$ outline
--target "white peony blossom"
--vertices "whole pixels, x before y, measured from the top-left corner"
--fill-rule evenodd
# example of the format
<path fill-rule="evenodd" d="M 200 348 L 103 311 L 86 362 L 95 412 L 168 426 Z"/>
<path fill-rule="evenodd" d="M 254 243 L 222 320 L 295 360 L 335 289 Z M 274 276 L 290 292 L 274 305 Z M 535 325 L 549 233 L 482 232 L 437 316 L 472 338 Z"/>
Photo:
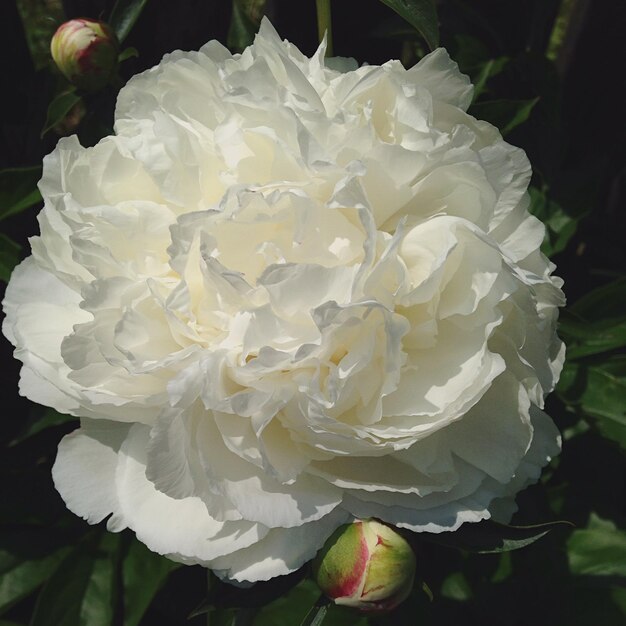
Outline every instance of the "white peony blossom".
<path fill-rule="evenodd" d="M 23 364 L 20 392 L 32 400 L 81 418 L 81 427 L 62 440 L 53 470 L 54 482 L 70 510 L 93 524 L 106 518 L 110 531 L 131 528 L 150 549 L 180 562 L 203 564 L 232 582 L 265 580 L 302 567 L 339 525 L 354 519 L 374 517 L 402 528 L 437 533 L 491 517 L 506 519 L 514 509 L 513 498 L 559 450 L 559 432 L 541 409 L 558 376 L 565 352 L 555 333 L 561 282 L 539 250 L 545 228 L 527 212 L 530 168 L 524 153 L 503 141 L 497 129 L 466 114 L 473 88 L 441 48 L 407 71 L 396 61 L 339 72 L 324 66 L 324 46 L 308 59 L 264 22 L 253 46 L 234 56 L 214 40 L 197 52 L 168 54 L 158 66 L 133 78 L 119 94 L 114 135 L 83 149 L 75 137 L 63 139 L 43 163 L 41 235 L 31 240 L 32 254 L 15 270 L 6 294 L 4 331 Z"/>

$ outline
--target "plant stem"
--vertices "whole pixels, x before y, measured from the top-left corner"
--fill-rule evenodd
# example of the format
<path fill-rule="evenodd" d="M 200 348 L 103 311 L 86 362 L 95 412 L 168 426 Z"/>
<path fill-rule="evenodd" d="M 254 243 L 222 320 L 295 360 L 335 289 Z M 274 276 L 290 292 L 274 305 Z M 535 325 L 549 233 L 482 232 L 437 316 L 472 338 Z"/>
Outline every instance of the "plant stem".
<path fill-rule="evenodd" d="M 316 0 L 318 29 L 318 35 L 320 43 L 326 33 L 327 41 L 326 57 L 333 57 L 332 21 L 331 18 L 331 0 Z"/>

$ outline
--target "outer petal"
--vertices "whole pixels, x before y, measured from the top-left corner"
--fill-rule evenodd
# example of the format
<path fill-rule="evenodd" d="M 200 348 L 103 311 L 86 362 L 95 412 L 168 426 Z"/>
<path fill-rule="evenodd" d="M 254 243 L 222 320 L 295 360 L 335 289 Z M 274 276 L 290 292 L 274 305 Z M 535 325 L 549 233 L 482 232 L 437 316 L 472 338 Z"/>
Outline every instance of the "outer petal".
<path fill-rule="evenodd" d="M 325 541 L 338 526 L 351 520 L 351 515 L 341 508 L 337 508 L 328 515 L 317 521 L 294 528 L 277 528 L 270 530 L 265 538 L 247 548 L 215 560 L 212 565 L 217 575 L 230 580 L 256 582 L 287 574 L 296 570 L 314 557 Z"/>
<path fill-rule="evenodd" d="M 146 455 L 150 428 L 140 425 L 134 425 L 120 450 L 115 480 L 119 506 L 117 511 L 109 522 L 109 527 L 116 531 L 128 527 L 134 530 L 138 538 L 153 551 L 187 563 L 198 563 L 212 567 L 212 560 L 257 542 L 267 534 L 268 529 L 259 524 L 247 521 L 236 521 L 218 522 L 210 516 L 202 500 L 196 497 L 174 499 L 157 490 L 146 477 Z"/>
<path fill-rule="evenodd" d="M 49 405 L 62 412 L 76 413 L 78 409 L 77 388 L 68 377 L 70 371 L 61 357 L 61 344 L 65 336 L 71 333 L 74 325 L 88 321 L 92 316 L 79 307 L 80 295 L 47 271 L 40 269 L 32 257 L 28 257 L 14 271 L 7 289 L 3 305 L 6 316 L 3 325 L 3 333 L 16 347 L 15 356 L 25 363 L 20 386 L 20 392 L 34 401 Z"/>
<path fill-rule="evenodd" d="M 82 419 L 81 428 L 64 437 L 59 446 L 57 457 L 52 472 L 54 483 L 69 509 L 92 524 L 98 523 L 119 508 L 115 478 L 119 450 L 129 431 L 129 425 L 101 420 Z"/>
<path fill-rule="evenodd" d="M 460 72 L 456 63 L 451 60 L 446 50 L 442 48 L 438 49 L 427 55 L 423 59 L 407 72 L 407 76 L 419 86 L 428 90 L 435 99 L 451 104 L 465 110 L 469 107 L 473 93 L 473 87 L 468 77 Z"/>

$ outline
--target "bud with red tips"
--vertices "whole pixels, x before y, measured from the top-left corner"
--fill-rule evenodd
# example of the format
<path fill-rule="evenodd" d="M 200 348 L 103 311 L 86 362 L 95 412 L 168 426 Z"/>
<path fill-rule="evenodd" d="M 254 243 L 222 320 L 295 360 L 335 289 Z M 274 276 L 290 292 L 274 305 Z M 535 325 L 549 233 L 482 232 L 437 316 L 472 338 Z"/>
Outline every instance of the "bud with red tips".
<path fill-rule="evenodd" d="M 117 67 L 118 60 L 119 46 L 116 36 L 108 25 L 102 22 L 86 18 L 79 18 L 64 23 L 56 31 L 51 41 L 51 52 L 54 62 L 65 77 L 74 85 L 87 91 L 97 91 L 105 86 L 113 76 Z"/>
<path fill-rule="evenodd" d="M 412 589 L 416 565 L 413 551 L 404 538 L 387 526 L 373 520 L 365 520 L 342 526 L 331 536 L 316 558 L 313 565 L 314 577 L 323 592 L 337 604 L 354 607 L 362 610 L 379 611 L 392 609 L 408 597 Z"/>

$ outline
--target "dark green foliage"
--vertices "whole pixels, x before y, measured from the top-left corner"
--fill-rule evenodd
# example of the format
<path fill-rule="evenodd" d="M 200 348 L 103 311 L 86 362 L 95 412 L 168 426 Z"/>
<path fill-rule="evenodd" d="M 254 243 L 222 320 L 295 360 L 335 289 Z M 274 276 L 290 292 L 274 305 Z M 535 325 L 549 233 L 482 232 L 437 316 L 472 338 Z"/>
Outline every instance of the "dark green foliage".
<path fill-rule="evenodd" d="M 390 7 L 413 26 L 422 36 L 432 51 L 439 45 L 439 32 L 436 8 L 433 0 L 380 0 Z"/>

